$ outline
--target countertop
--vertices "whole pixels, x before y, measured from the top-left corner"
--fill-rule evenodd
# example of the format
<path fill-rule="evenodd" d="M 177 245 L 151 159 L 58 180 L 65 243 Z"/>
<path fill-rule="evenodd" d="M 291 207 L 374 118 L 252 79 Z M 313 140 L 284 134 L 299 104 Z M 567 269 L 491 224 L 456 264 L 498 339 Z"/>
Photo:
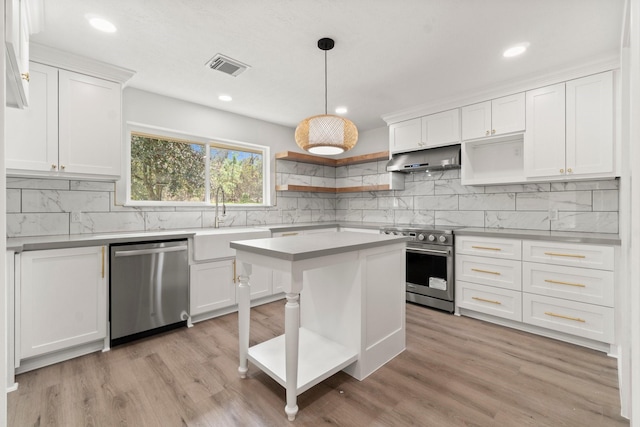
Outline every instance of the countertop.
<path fill-rule="evenodd" d="M 186 239 L 198 234 L 232 233 L 243 229 L 254 230 L 269 230 L 273 232 L 284 232 L 336 227 L 351 228 L 379 229 L 392 224 L 368 222 L 334 222 L 327 222 L 262 225 L 238 227 L 224 227 L 220 228 L 154 231 L 67 235 L 24 237 L 7 239 L 7 250 L 19 251 L 39 250 L 127 243 L 132 241 L 143 242 L 172 239 Z M 559 241 L 567 242 L 618 245 L 622 242 L 618 234 L 549 231 L 514 229 L 471 228 L 455 227 L 454 235 L 462 235 Z M 405 225 L 394 225 L 400 227 Z"/>
<path fill-rule="evenodd" d="M 293 236 L 285 238 L 270 238 L 235 241 L 230 243 L 231 248 L 239 250 L 291 261 L 296 261 L 360 250 L 406 241 L 408 237 L 354 232 L 343 232 L 335 234 L 323 233 L 314 235 L 312 239 L 307 236 Z"/>

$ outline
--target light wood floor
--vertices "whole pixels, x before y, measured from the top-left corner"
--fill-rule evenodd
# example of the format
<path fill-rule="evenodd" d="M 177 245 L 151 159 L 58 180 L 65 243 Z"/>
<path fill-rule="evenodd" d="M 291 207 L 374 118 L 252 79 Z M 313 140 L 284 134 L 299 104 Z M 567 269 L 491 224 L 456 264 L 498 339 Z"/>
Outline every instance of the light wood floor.
<path fill-rule="evenodd" d="M 240 380 L 237 374 L 237 316 L 232 314 L 158 336 L 34 371 L 18 376 L 19 389 L 9 395 L 9 426 L 279 426 L 570 426 L 622 426 L 630 424 L 619 416 L 616 361 L 602 353 L 467 318 L 454 316 L 409 304 L 407 308 L 407 350 L 361 383 L 341 372 L 299 396 L 297 421 L 288 422 L 284 413 L 284 389 L 251 364 L 248 379 Z M 283 329 L 283 301 L 252 309 L 251 344 L 281 334 Z"/>

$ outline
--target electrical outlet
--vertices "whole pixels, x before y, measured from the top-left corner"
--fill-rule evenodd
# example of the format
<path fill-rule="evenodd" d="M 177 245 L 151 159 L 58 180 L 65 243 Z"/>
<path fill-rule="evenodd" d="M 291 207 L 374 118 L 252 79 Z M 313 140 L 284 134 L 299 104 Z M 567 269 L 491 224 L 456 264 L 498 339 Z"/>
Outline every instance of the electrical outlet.
<path fill-rule="evenodd" d="M 556 209 L 549 209 L 548 214 L 549 220 L 558 220 L 558 210 Z"/>
<path fill-rule="evenodd" d="M 78 223 L 82 221 L 82 213 L 80 212 L 75 211 L 71 213 L 71 222 L 74 223 Z"/>

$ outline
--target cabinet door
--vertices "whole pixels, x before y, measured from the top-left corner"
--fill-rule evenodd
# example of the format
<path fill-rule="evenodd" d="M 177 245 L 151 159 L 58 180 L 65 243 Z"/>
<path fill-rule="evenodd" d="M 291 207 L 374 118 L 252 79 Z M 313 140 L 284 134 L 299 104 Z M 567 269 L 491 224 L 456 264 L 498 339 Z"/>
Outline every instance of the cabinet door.
<path fill-rule="evenodd" d="M 234 260 L 225 260 L 199 264 L 190 265 L 190 315 L 192 316 L 212 311 L 230 306 L 236 304 L 236 295 L 235 284 L 233 280 L 234 274 Z"/>
<path fill-rule="evenodd" d="M 556 176 L 565 174 L 565 83 L 559 84 L 526 92 L 526 119 L 527 127 L 524 140 L 524 165 L 526 177 Z"/>
<path fill-rule="evenodd" d="M 24 252 L 21 257 L 20 310 L 20 342 L 22 359 L 68 348 L 82 344 L 104 339 L 106 335 L 107 313 L 107 285 L 105 275 L 106 268 L 105 247 L 87 247 L 83 248 L 64 249 Z"/>
<path fill-rule="evenodd" d="M 6 166 L 10 174 L 14 170 L 47 172 L 57 171 L 58 159 L 58 119 L 57 115 L 58 105 L 58 69 L 37 63 L 32 63 L 30 71 L 30 93 L 31 101 L 30 106 L 22 110 L 10 108 L 6 109 Z"/>
<path fill-rule="evenodd" d="M 523 131 L 525 130 L 525 92 L 492 100 L 491 113 L 491 134 L 494 135 Z"/>
<path fill-rule="evenodd" d="M 422 141 L 426 147 L 434 147 L 452 144 L 460 142 L 460 113 L 459 109 L 455 109 L 423 117 L 422 118 Z"/>
<path fill-rule="evenodd" d="M 422 127 L 420 118 L 414 119 L 398 123 L 392 124 L 389 129 L 390 133 L 390 152 L 400 152 L 407 151 L 419 148 L 422 146 Z"/>
<path fill-rule="evenodd" d="M 614 177 L 613 96 L 613 78 L 612 71 L 566 82 L 566 166 L 568 174 L 609 174 Z"/>
<path fill-rule="evenodd" d="M 487 101 L 482 103 L 466 106 L 462 108 L 462 139 L 465 140 L 489 136 L 491 128 L 491 101 Z"/>
<path fill-rule="evenodd" d="M 6 51 L 7 65 L 6 69 L 7 95 L 7 105 L 12 107 L 23 108 L 29 105 L 29 39 L 28 4 L 26 0 L 5 0 L 6 24 Z"/>
<path fill-rule="evenodd" d="M 120 173 L 121 139 L 121 91 L 120 84 L 64 70 L 59 70 L 59 167 L 61 172 L 111 176 L 118 177 Z"/>

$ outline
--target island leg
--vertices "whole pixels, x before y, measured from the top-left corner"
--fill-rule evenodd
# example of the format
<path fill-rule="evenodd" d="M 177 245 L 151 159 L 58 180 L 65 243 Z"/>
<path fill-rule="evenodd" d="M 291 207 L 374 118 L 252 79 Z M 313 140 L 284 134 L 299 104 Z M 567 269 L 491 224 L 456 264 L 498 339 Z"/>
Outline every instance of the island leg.
<path fill-rule="evenodd" d="M 286 402 L 285 411 L 288 417 L 289 421 L 294 421 L 298 411 L 297 400 L 298 353 L 299 335 L 299 318 L 300 312 L 299 297 L 300 293 L 286 293 L 287 302 L 285 306 L 285 349 L 286 353 L 285 357 L 286 369 Z"/>
<path fill-rule="evenodd" d="M 239 336 L 239 366 L 238 371 L 241 378 L 246 378 L 248 367 L 247 359 L 249 343 L 250 317 L 250 287 L 249 280 L 252 270 L 252 265 L 241 262 L 239 263 L 240 271 L 238 278 L 239 283 L 238 292 L 238 314 Z M 234 276 L 234 281 L 237 279 Z"/>

